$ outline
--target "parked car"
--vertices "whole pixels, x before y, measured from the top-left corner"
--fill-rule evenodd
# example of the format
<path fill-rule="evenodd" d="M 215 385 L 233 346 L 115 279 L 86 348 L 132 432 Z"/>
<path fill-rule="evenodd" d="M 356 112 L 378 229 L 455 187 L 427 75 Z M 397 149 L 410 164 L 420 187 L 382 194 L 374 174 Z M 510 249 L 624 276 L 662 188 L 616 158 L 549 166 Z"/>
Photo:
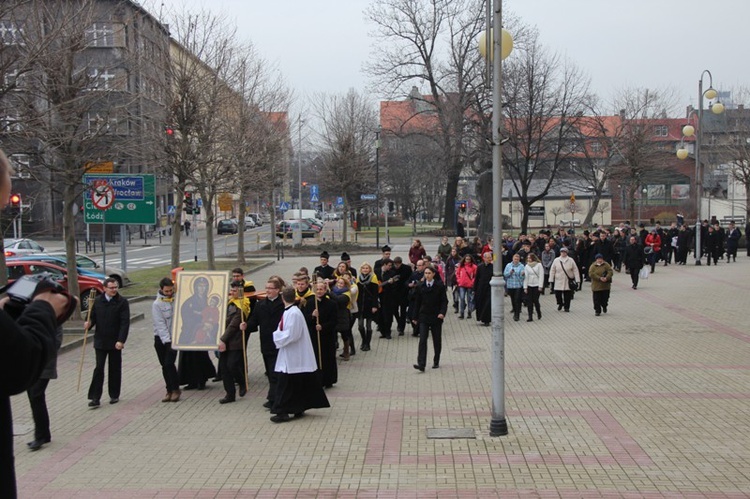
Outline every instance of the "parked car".
<path fill-rule="evenodd" d="M 286 220 L 278 223 L 276 227 L 276 233 L 277 237 L 291 237 L 292 233 L 297 229 L 301 230 L 302 236 L 304 238 L 312 238 L 316 236 L 319 231 L 313 228 L 311 225 L 304 221 L 294 220 Z"/>
<path fill-rule="evenodd" d="M 239 230 L 238 225 L 234 220 L 228 219 L 220 220 L 217 225 L 217 232 L 219 235 L 224 234 L 237 234 Z"/>
<path fill-rule="evenodd" d="M 33 260 L 8 260 L 6 263 L 7 268 L 8 282 L 10 283 L 24 275 L 33 275 L 43 273 L 48 273 L 52 279 L 60 283 L 63 287 L 68 288 L 67 270 L 53 263 Z M 95 278 L 81 275 L 79 275 L 78 280 L 80 294 L 81 310 L 88 310 L 90 293 L 92 289 L 95 291 L 95 297 L 103 293 L 104 289 L 101 281 Z"/>
<path fill-rule="evenodd" d="M 263 225 L 263 217 L 258 213 L 250 213 L 246 216 L 252 217 L 254 221 L 255 225 L 259 227 Z"/>
<path fill-rule="evenodd" d="M 333 212 L 329 212 L 324 214 L 324 221 L 339 221 L 341 216 L 337 213 Z"/>
<path fill-rule="evenodd" d="M 126 272 L 122 268 L 107 265 L 106 274 L 103 267 L 99 263 L 87 256 L 82 254 L 76 253 L 76 260 L 79 273 L 96 277 L 96 275 L 103 275 L 117 279 L 119 287 L 125 287 L 133 283 L 132 282 Z M 57 265 L 67 267 L 66 255 L 63 253 L 50 253 L 46 256 L 57 258 L 63 261 Z"/>
<path fill-rule="evenodd" d="M 255 220 L 253 216 L 251 215 L 246 215 L 245 220 L 245 229 L 255 228 L 257 225 Z"/>
<path fill-rule="evenodd" d="M 44 252 L 44 248 L 33 240 L 25 238 L 19 239 L 5 239 L 4 244 L 5 258 L 11 258 L 17 256 L 40 253 Z"/>
<path fill-rule="evenodd" d="M 318 232 L 322 231 L 324 224 L 324 222 L 314 218 L 308 218 L 302 220 L 307 223 Z"/>

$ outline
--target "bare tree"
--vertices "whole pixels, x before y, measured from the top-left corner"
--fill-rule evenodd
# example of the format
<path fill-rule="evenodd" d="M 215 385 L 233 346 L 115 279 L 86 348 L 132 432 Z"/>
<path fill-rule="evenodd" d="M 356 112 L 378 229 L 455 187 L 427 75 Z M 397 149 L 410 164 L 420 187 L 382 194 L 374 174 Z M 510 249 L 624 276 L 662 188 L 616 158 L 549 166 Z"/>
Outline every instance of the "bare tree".
<path fill-rule="evenodd" d="M 228 26 L 224 20 L 206 13 L 178 17 L 172 26 L 174 36 L 179 44 L 172 53 L 170 126 L 174 126 L 174 135 L 167 145 L 170 169 L 175 178 L 175 187 L 180 200 L 190 185 L 200 194 L 205 213 L 206 229 L 207 261 L 209 269 L 215 268 L 213 224 L 215 220 L 214 203 L 219 193 L 230 191 L 233 184 L 233 161 L 225 152 L 231 149 L 230 117 L 244 104 L 235 89 L 241 65 L 235 64 L 240 50 L 235 38 L 235 29 Z M 175 266 L 179 263 L 179 221 L 177 217 L 173 223 L 172 262 Z"/>
<path fill-rule="evenodd" d="M 26 68 L 23 78 L 15 81 L 22 91 L 6 94 L 1 102 L 7 113 L 10 109 L 18 119 L 18 124 L 7 130 L 11 143 L 33 145 L 39 181 L 45 182 L 50 191 L 46 201 L 50 219 L 59 221 L 60 199 L 62 203 L 62 222 L 67 260 L 69 288 L 72 294 L 79 294 L 75 254 L 75 222 L 72 208 L 88 186 L 83 184 L 82 177 L 91 163 L 114 159 L 120 168 L 129 166 L 144 148 L 138 140 L 137 125 L 130 126 L 130 117 L 139 114 L 134 107 L 137 99 L 130 86 L 129 77 L 138 70 L 138 62 L 125 50 L 96 51 L 94 47 L 126 47 L 123 23 L 110 23 L 105 30 L 96 28 L 94 22 L 100 18 L 102 6 L 92 0 L 77 1 L 39 1 L 19 2 L 21 9 L 14 12 L 24 40 L 16 48 L 24 54 L 21 65 Z"/>
<path fill-rule="evenodd" d="M 505 80 L 504 92 L 507 103 L 505 124 L 508 142 L 503 151 L 503 161 L 507 166 L 508 176 L 523 208 L 521 230 L 527 230 L 529 207 L 547 195 L 561 168 L 576 151 L 575 128 L 589 99 L 588 90 L 588 79 L 573 64 L 547 52 L 537 38 L 531 38 L 525 51 L 507 61 L 508 76 Z"/>
<path fill-rule="evenodd" d="M 253 46 L 247 46 L 244 51 L 240 51 L 235 62 L 238 66 L 237 75 L 236 92 L 239 100 L 236 108 L 229 118 L 232 122 L 228 130 L 229 141 L 227 150 L 233 162 L 234 172 L 233 190 L 239 193 L 239 205 L 238 216 L 240 228 L 238 235 L 238 264 L 245 264 L 244 245 L 244 238 L 246 203 L 250 198 L 251 193 L 270 193 L 270 199 L 273 200 L 273 192 L 284 176 L 276 174 L 279 164 L 283 159 L 284 143 L 289 131 L 285 129 L 286 123 L 280 120 L 287 113 L 277 113 L 273 111 L 288 108 L 289 94 L 281 77 L 273 77 L 275 68 L 257 54 Z M 273 248 L 276 238 L 271 238 Z"/>
<path fill-rule="evenodd" d="M 557 218 L 561 215 L 565 213 L 567 211 L 565 207 L 561 206 L 556 206 L 550 209 L 550 213 L 554 216 L 554 224 L 557 224 Z"/>
<path fill-rule="evenodd" d="M 323 123 L 320 132 L 322 146 L 320 153 L 323 160 L 320 172 L 320 181 L 326 184 L 330 190 L 340 194 L 344 199 L 345 221 L 357 186 L 372 178 L 374 171 L 373 155 L 374 133 L 377 127 L 377 117 L 374 109 L 361 94 L 352 89 L 345 96 L 319 96 L 315 104 L 317 118 Z M 347 224 L 343 223 L 343 241 L 347 239 Z"/>
<path fill-rule="evenodd" d="M 440 165 L 446 178 L 446 188 L 443 203 L 443 222 L 445 229 L 454 219 L 456 198 L 460 174 L 469 161 L 471 151 L 477 142 L 477 120 L 470 111 L 473 101 L 472 93 L 480 84 L 482 69 L 476 48 L 476 39 L 484 27 L 483 0 L 379 0 L 366 11 L 367 18 L 376 25 L 378 55 L 367 69 L 378 89 L 383 89 L 390 95 L 406 95 L 412 87 L 417 89 L 423 85 L 427 87 L 427 97 L 421 97 L 418 90 L 410 95 L 418 102 L 411 117 L 405 117 L 403 130 L 393 130 L 399 133 L 408 132 L 408 123 L 420 117 L 426 118 L 418 129 L 408 133 L 421 133 L 435 141 L 441 150 Z"/>
<path fill-rule="evenodd" d="M 605 201 L 606 202 L 601 202 L 597 204 L 596 209 L 596 211 L 600 214 L 601 218 L 601 224 L 604 225 L 604 214 L 608 212 L 610 208 L 610 203 Z M 586 222 L 584 222 L 584 226 L 585 225 L 589 224 Z"/>

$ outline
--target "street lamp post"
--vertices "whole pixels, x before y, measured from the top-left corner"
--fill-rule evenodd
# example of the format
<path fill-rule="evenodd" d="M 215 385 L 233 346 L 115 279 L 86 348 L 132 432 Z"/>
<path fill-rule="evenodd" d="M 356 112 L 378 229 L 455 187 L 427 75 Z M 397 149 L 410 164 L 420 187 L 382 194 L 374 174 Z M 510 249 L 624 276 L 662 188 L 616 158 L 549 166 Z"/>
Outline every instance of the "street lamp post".
<path fill-rule="evenodd" d="M 479 50 L 492 64 L 492 160 L 493 238 L 495 250 L 493 257 L 493 276 L 490 281 L 491 293 L 492 343 L 492 412 L 490 426 L 490 436 L 508 435 L 508 428 L 505 410 L 504 389 L 504 309 L 503 292 L 504 284 L 501 253 L 502 207 L 502 194 L 503 170 L 501 149 L 502 145 L 501 132 L 503 128 L 502 105 L 502 59 L 508 56 L 512 49 L 512 39 L 508 33 L 502 29 L 502 0 L 493 0 L 492 5 L 487 1 L 487 32 L 480 37 Z M 492 33 L 501 35 L 492 37 Z"/>
<path fill-rule="evenodd" d="M 695 265 L 701 265 L 701 234 L 702 188 L 703 174 L 700 156 L 700 150 L 702 145 L 703 131 L 703 109 L 704 99 L 712 100 L 717 98 L 718 94 L 712 84 L 712 73 L 708 70 L 704 70 L 701 74 L 698 84 L 698 108 L 697 117 L 698 133 L 695 137 L 694 155 L 695 159 L 696 213 L 695 238 Z M 689 124 L 690 117 L 694 111 L 688 115 L 688 124 L 682 128 L 683 138 L 676 154 L 679 159 L 686 159 L 688 155 L 688 151 L 684 145 L 684 137 L 692 137 L 695 133 L 695 127 Z M 717 100 L 710 108 L 714 114 L 721 114 L 724 110 L 723 104 Z M 703 79 L 706 74 L 709 78 L 709 88 L 703 92 Z"/>
<path fill-rule="evenodd" d="M 380 124 L 375 132 L 376 137 L 375 148 L 376 155 L 375 159 L 376 189 L 376 237 L 376 247 L 380 249 L 380 241 L 379 237 L 380 233 L 379 229 L 380 227 L 380 220 L 379 216 L 380 212 L 380 195 L 379 172 L 379 159 L 380 139 L 380 135 L 382 131 L 382 127 Z"/>
<path fill-rule="evenodd" d="M 301 114 L 298 120 L 298 149 L 297 153 L 298 157 L 298 197 L 299 219 L 302 220 L 302 168 L 301 153 L 302 137 L 301 133 L 302 131 L 302 127 L 305 121 L 301 118 Z"/>
<path fill-rule="evenodd" d="M 640 199 L 638 215 L 639 226 L 643 223 L 642 214 L 642 209 L 644 201 L 645 196 L 646 198 L 647 192 L 647 188 L 644 187 L 641 191 L 641 195 Z"/>

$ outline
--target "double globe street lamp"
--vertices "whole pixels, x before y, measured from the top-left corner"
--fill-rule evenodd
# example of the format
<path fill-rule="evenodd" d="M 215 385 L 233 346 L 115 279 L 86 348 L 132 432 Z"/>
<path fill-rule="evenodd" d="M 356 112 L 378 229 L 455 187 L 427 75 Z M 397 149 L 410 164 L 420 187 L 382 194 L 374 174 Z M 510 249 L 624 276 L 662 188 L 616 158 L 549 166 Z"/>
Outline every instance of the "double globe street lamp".
<path fill-rule="evenodd" d="M 701 74 L 698 87 L 697 134 L 694 126 L 690 124 L 691 117 L 697 113 L 695 109 L 691 110 L 688 116 L 688 123 L 682 129 L 682 139 L 675 156 L 682 160 L 687 158 L 689 154 L 685 141 L 686 137 L 695 137 L 694 154 L 695 160 L 696 214 L 695 237 L 695 265 L 701 265 L 701 258 L 702 254 L 701 245 L 702 195 L 703 173 L 700 157 L 703 135 L 703 120 L 704 100 L 710 101 L 709 107 L 713 113 L 718 115 L 724 112 L 724 105 L 717 100 L 718 92 L 713 88 L 712 75 L 709 70 L 704 70 Z M 703 78 L 708 75 L 708 89 L 703 90 Z"/>

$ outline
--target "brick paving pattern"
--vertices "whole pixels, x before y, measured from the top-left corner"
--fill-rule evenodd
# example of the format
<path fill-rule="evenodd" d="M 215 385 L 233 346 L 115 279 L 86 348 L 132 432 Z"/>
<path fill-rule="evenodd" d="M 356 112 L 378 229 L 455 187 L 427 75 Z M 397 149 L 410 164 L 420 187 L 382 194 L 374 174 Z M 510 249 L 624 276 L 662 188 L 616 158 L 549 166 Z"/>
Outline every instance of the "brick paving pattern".
<path fill-rule="evenodd" d="M 575 296 L 570 313 L 559 313 L 550 294 L 542 296 L 542 320 L 513 322 L 507 300 L 505 329 L 507 437 L 489 437 L 491 412 L 491 329 L 478 326 L 474 320 L 459 320 L 450 310 L 443 333 L 441 369 L 416 372 L 417 339 L 408 334 L 389 340 L 374 338 L 371 352 L 358 352 L 349 362 L 339 362 L 339 383 L 327 392 L 332 406 L 286 424 L 272 424 L 264 407 L 266 384 L 256 333 L 249 341 L 250 392 L 236 403 L 220 406 L 221 383 L 210 383 L 206 391 L 187 391 L 179 403 L 160 403 L 165 389 L 153 345 L 149 300 L 132 305 L 135 312 L 145 312 L 146 320 L 134 323 L 123 356 L 123 390 L 119 404 L 89 411 L 85 392 L 93 367 L 93 350 L 87 353 L 81 392 L 76 392 L 80 347 L 60 355 L 58 379 L 51 382 L 47 392 L 54 440 L 37 453 L 26 450 L 32 432 L 15 437 L 20 497 L 139 497 L 385 497 L 389 498 L 474 497 L 705 497 L 750 498 L 750 283 L 742 278 L 750 273 L 750 259 L 742 256 L 737 263 L 698 267 L 658 266 L 655 274 L 633 291 L 627 274 L 616 274 L 608 313 L 595 318 L 588 286 Z M 258 286 L 272 273 L 288 278 L 298 267 L 318 265 L 314 257 L 284 259 L 250 276 Z M 12 398 L 17 433 L 33 428 L 27 398 L 23 395 Z M 475 438 L 427 439 L 428 429 L 473 429 Z M 353 255 L 353 265 L 377 259 L 375 255 Z M 408 243 L 395 245 L 394 255 L 406 256 Z"/>

